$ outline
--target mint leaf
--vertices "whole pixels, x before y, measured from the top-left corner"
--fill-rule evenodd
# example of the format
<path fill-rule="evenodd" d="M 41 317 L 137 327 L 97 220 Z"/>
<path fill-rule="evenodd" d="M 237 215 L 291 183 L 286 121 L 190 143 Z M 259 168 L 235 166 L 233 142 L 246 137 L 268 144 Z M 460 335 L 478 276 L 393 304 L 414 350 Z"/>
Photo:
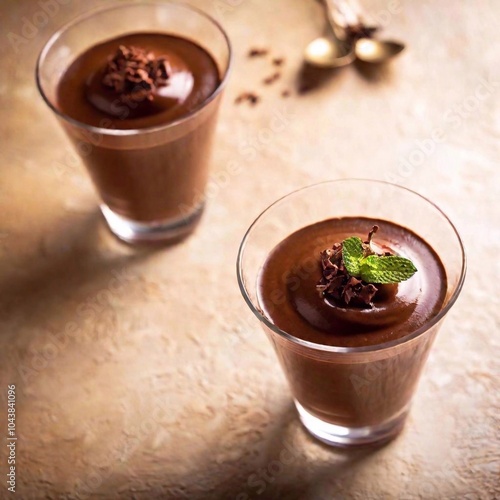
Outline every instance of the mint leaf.
<path fill-rule="evenodd" d="M 408 279 L 414 275 L 417 270 L 413 263 L 407 258 L 396 256 L 385 256 L 371 255 L 359 261 L 359 271 L 361 279 L 368 283 L 383 284 L 399 283 Z"/>
<path fill-rule="evenodd" d="M 362 240 L 358 237 L 352 237 L 345 239 L 342 243 L 342 256 L 345 266 L 347 270 L 351 276 L 360 276 L 360 263 L 364 256 L 364 251 L 363 244 Z"/>
<path fill-rule="evenodd" d="M 417 270 L 415 266 L 409 259 L 390 254 L 380 255 L 376 253 L 371 247 L 371 243 L 373 236 L 379 228 L 375 225 L 370 232 L 368 237 L 368 241 L 364 243 L 361 238 L 355 236 L 345 239 L 342 243 L 342 260 L 348 275 L 358 278 L 369 284 L 385 284 L 398 283 L 406 280 L 413 276 Z"/>

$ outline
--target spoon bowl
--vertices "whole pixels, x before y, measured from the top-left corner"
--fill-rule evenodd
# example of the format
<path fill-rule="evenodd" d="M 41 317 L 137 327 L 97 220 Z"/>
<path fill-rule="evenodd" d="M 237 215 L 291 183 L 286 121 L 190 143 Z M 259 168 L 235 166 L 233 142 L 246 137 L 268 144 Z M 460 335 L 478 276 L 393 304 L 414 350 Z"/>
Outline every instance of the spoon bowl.
<path fill-rule="evenodd" d="M 307 63 L 312 65 L 324 68 L 338 68 L 349 64 L 353 62 L 356 56 L 352 44 L 348 44 L 339 40 L 335 40 L 325 37 L 320 37 L 309 43 L 305 50 L 304 58 Z"/>
<path fill-rule="evenodd" d="M 402 52 L 405 47 L 404 45 L 398 42 L 390 41 L 378 40 L 370 38 L 362 38 L 356 41 L 354 49 L 355 56 L 360 60 L 364 62 L 377 64 L 385 62 Z"/>

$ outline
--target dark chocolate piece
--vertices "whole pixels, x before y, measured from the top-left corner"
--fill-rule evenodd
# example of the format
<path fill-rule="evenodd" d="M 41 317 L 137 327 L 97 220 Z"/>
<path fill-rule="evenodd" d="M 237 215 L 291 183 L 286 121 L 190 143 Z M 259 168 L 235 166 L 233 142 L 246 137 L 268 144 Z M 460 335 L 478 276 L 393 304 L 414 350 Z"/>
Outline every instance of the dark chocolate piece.
<path fill-rule="evenodd" d="M 255 94 L 256 93 L 248 92 L 242 92 L 235 100 L 235 104 L 239 104 L 245 101 L 249 102 L 252 106 L 256 104 L 260 101 L 260 97 Z"/>
<path fill-rule="evenodd" d="M 139 102 L 146 100 L 153 101 L 156 88 L 168 85 L 168 80 L 171 73 L 170 65 L 165 57 L 155 57 L 152 52 L 148 52 L 139 47 L 120 45 L 114 56 L 111 56 L 106 67 L 102 82 L 104 86 L 111 88 L 126 101 Z"/>
<path fill-rule="evenodd" d="M 281 73 L 279 72 L 275 72 L 275 73 L 264 79 L 263 82 L 264 84 L 269 85 L 273 83 L 278 80 L 281 76 Z"/>
<path fill-rule="evenodd" d="M 344 305 L 373 306 L 373 298 L 379 289 L 372 284 L 367 284 L 360 280 L 350 275 L 346 269 L 342 257 L 342 245 L 339 243 L 335 243 L 332 248 L 321 252 L 321 257 L 322 277 L 316 286 L 319 292 L 326 298 L 331 299 Z"/>
<path fill-rule="evenodd" d="M 268 49 L 260 48 L 252 48 L 248 53 L 248 57 L 262 57 L 268 54 Z"/>

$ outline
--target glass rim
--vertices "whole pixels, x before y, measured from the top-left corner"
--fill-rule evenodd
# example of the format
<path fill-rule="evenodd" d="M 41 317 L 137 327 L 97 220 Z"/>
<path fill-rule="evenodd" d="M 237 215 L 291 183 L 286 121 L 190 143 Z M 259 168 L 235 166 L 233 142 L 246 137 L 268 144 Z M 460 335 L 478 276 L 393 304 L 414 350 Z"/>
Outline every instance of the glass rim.
<path fill-rule="evenodd" d="M 261 212 L 248 228 L 239 247 L 236 264 L 237 279 L 240 291 L 245 301 L 255 316 L 276 334 L 297 345 L 316 351 L 336 353 L 360 353 L 381 351 L 404 344 L 420 336 L 432 328 L 441 321 L 454 304 L 459 296 L 464 284 L 467 267 L 467 260 L 463 242 L 455 226 L 444 212 L 433 202 L 424 196 L 406 187 L 386 181 L 362 178 L 349 178 L 345 179 L 328 180 L 316 183 L 297 189 L 279 198 Z M 401 338 L 379 344 L 356 347 L 345 347 L 320 344 L 301 339 L 281 329 L 269 320 L 266 316 L 253 302 L 248 294 L 243 275 L 243 269 L 242 260 L 248 238 L 253 229 L 267 212 L 286 199 L 300 192 L 327 184 L 335 184 L 345 182 L 367 182 L 381 185 L 385 185 L 408 192 L 418 197 L 435 208 L 448 223 L 455 234 L 459 245 L 462 265 L 458 282 L 455 289 L 448 302 L 432 319 L 413 332 Z"/>
<path fill-rule="evenodd" d="M 178 1 L 167 0 L 165 1 L 149 1 L 141 3 L 131 1 L 118 5 L 96 8 L 81 14 L 65 24 L 52 34 L 44 45 L 37 59 L 35 69 L 35 77 L 37 88 L 44 101 L 56 115 L 73 125 L 91 132 L 111 136 L 125 136 L 136 135 L 140 133 L 152 133 L 174 127 L 187 121 L 198 114 L 220 94 L 225 87 L 233 64 L 233 50 L 228 34 L 219 22 L 212 16 L 198 8 Z M 58 109 L 47 96 L 43 88 L 40 76 L 40 68 L 49 51 L 61 35 L 80 23 L 98 14 L 110 11 L 128 8 L 132 6 L 146 7 L 159 6 L 170 6 L 197 13 L 212 23 L 224 37 L 228 51 L 227 67 L 219 84 L 212 94 L 187 114 L 175 120 L 162 125 L 158 125 L 150 127 L 133 129 L 115 129 L 93 126 L 72 118 Z"/>

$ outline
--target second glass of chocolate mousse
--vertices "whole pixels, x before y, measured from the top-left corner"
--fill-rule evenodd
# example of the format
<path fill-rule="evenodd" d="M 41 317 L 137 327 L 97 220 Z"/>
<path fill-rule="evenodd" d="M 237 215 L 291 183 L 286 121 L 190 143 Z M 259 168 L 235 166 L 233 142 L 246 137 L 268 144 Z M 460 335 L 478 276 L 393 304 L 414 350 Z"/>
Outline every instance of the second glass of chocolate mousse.
<path fill-rule="evenodd" d="M 77 19 L 53 35 L 39 56 L 36 73 L 38 87 L 47 104 L 54 111 L 89 171 L 102 201 L 101 209 L 111 230 L 120 238 L 129 242 L 167 241 L 183 237 L 193 230 L 203 211 L 211 146 L 215 128 L 218 108 L 230 67 L 231 51 L 228 37 L 218 23 L 204 13 L 186 5 L 168 2 L 124 4 L 96 11 Z"/>
<path fill-rule="evenodd" d="M 396 436 L 403 427 L 420 375 L 441 322 L 460 294 L 465 275 L 465 256 L 460 237 L 449 219 L 433 204 L 416 193 L 401 187 L 383 182 L 364 180 L 339 180 L 314 185 L 295 192 L 279 200 L 262 213 L 248 230 L 241 244 L 237 264 L 238 280 L 242 294 L 250 308 L 260 321 L 273 345 L 288 381 L 302 422 L 313 435 L 330 445 L 351 446 L 386 441 Z"/>

